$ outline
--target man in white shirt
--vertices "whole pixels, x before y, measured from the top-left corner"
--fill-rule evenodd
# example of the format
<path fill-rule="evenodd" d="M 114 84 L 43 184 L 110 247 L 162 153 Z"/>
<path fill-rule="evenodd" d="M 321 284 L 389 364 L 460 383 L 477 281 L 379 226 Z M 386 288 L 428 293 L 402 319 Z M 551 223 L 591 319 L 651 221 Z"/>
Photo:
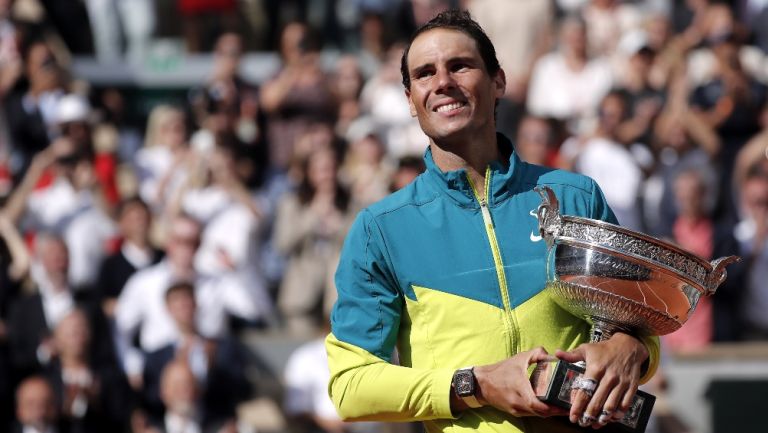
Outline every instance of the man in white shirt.
<path fill-rule="evenodd" d="M 560 42 L 558 50 L 542 57 L 536 62 L 532 71 L 527 103 L 529 112 L 540 117 L 551 117 L 562 120 L 572 120 L 579 121 L 592 114 L 605 94 L 610 90 L 613 80 L 610 63 L 603 58 L 590 59 L 588 55 L 586 29 L 584 22 L 577 18 L 567 18 L 562 22 L 560 30 Z"/>
<path fill-rule="evenodd" d="M 228 334 L 228 315 L 232 314 L 247 321 L 255 321 L 270 313 L 270 306 L 260 302 L 249 285 L 250 281 L 235 273 L 225 273 L 214 276 L 198 273 L 194 265 L 194 258 L 199 245 L 201 228 L 196 221 L 186 216 L 180 216 L 172 222 L 166 249 L 166 258 L 159 263 L 136 273 L 128 281 L 117 302 L 115 314 L 121 356 L 123 365 L 134 387 L 141 387 L 140 379 L 143 368 L 143 352 L 154 351 L 178 339 L 178 331 L 165 305 L 165 292 L 174 283 L 182 281 L 193 282 L 195 289 L 195 296 L 199 305 L 197 323 L 200 333 L 206 337 L 216 337 Z M 140 351 L 127 344 L 140 329 Z"/>

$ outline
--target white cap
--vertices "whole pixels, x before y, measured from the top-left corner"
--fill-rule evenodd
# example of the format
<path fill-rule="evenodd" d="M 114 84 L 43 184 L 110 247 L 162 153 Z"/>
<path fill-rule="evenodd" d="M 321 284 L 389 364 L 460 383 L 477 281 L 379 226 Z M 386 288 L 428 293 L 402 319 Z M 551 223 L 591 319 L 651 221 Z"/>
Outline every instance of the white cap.
<path fill-rule="evenodd" d="M 346 133 L 346 139 L 351 143 L 365 138 L 371 135 L 378 136 L 379 131 L 373 118 L 369 116 L 361 116 L 350 123 Z"/>
<path fill-rule="evenodd" d="M 618 50 L 626 56 L 630 57 L 638 53 L 642 49 L 648 46 L 649 41 L 648 34 L 642 30 L 633 30 L 624 34 L 620 39 L 618 45 Z"/>
<path fill-rule="evenodd" d="M 55 118 L 57 123 L 60 124 L 71 122 L 86 122 L 89 120 L 91 112 L 91 107 L 87 100 L 83 97 L 77 94 L 67 94 L 60 99 L 57 105 Z"/>

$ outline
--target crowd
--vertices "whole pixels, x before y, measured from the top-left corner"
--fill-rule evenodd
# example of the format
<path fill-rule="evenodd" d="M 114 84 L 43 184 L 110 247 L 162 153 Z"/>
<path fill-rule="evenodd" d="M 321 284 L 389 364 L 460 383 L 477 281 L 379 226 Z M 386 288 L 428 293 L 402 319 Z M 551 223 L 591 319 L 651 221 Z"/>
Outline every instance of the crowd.
<path fill-rule="evenodd" d="M 666 351 L 696 351 L 716 341 L 768 340 L 768 68 L 768 1 L 660 0 L 397 0 L 267 0 L 89 1 L 0 0 L 0 399 L 0 430 L 24 432 L 247 432 L 235 409 L 255 394 L 244 373 L 248 357 L 240 338 L 241 332 L 280 332 L 307 340 L 323 338 L 335 293 L 333 274 L 344 236 L 358 210 L 407 184 L 424 169 L 421 156 L 428 144 L 404 96 L 401 72 L 402 37 L 446 7 L 467 8 L 492 38 L 508 82 L 505 96 L 497 108 L 498 123 L 524 161 L 586 173 L 598 182 L 621 224 L 672 241 L 706 259 L 735 254 L 744 260 L 728 269 L 729 278 L 712 299 L 702 299 L 687 327 L 662 339 Z M 175 27 L 191 52 L 212 50 L 210 76 L 189 91 L 184 104 L 159 104 L 136 116 L 121 89 L 92 85 L 69 70 L 71 55 L 91 55 L 106 63 L 119 59 L 140 62 L 152 38 Z M 337 420 L 325 393 L 325 353 L 317 339 L 299 350 L 286 366 L 284 412 L 297 430 L 338 432 L 351 429 Z M 240 75 L 240 59 L 252 47 L 279 52 L 281 68 L 269 81 L 251 84 Z M 322 52 L 341 52 L 331 67 L 321 62 Z M 363 424 L 356 429 L 373 432 L 378 426 Z"/>

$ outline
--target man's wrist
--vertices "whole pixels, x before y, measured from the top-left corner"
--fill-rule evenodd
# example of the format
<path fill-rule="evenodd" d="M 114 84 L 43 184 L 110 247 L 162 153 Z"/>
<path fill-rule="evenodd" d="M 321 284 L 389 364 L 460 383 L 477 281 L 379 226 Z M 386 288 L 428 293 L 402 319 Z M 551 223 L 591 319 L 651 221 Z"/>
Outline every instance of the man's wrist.
<path fill-rule="evenodd" d="M 487 372 L 485 366 L 475 366 L 474 370 L 476 385 L 476 398 L 482 406 L 488 406 L 489 404 L 485 397 L 483 393 L 484 386 L 486 382 L 487 376 Z"/>
<path fill-rule="evenodd" d="M 650 351 L 643 339 L 635 335 L 627 333 L 622 332 L 618 332 L 613 335 L 615 336 L 620 335 L 619 339 L 620 338 L 630 338 L 637 342 L 637 348 L 636 355 L 638 356 L 638 360 L 642 360 L 641 367 L 641 376 L 647 372 L 649 366 L 650 360 Z"/>
<path fill-rule="evenodd" d="M 481 402 L 477 399 L 478 391 L 477 381 L 474 372 L 475 367 L 466 367 L 455 371 L 451 384 L 451 391 L 454 397 L 461 401 L 465 405 L 470 408 L 478 408 L 482 406 Z"/>

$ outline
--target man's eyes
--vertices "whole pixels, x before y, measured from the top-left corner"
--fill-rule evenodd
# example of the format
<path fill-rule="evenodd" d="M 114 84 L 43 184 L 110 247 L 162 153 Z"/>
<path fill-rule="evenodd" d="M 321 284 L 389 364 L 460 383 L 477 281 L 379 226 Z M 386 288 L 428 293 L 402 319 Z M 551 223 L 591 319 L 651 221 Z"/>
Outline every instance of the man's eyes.
<path fill-rule="evenodd" d="M 417 71 L 414 75 L 414 79 L 423 79 L 428 78 L 435 75 L 435 68 L 426 68 Z M 448 68 L 450 72 L 460 72 L 465 71 L 472 68 L 471 64 L 462 62 L 458 63 L 451 64 Z"/>
<path fill-rule="evenodd" d="M 416 73 L 415 76 L 416 79 L 421 79 L 430 77 L 434 75 L 434 71 L 429 69 L 424 69 L 426 70 L 421 70 Z"/>

